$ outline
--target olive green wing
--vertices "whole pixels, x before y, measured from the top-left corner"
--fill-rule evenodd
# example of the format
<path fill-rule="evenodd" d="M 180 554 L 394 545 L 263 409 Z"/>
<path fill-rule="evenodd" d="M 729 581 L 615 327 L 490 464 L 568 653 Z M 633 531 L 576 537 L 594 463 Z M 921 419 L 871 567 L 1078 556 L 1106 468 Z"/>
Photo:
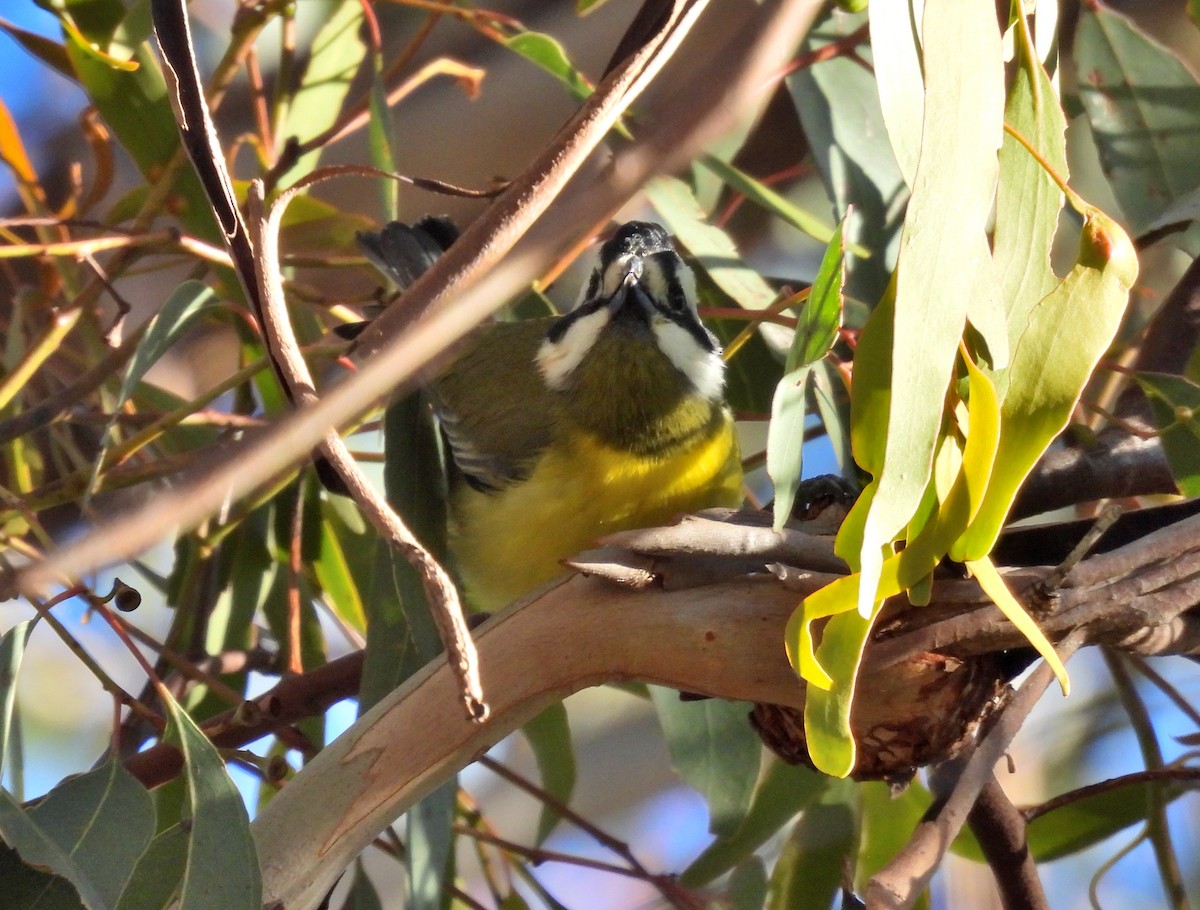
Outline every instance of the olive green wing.
<path fill-rule="evenodd" d="M 528 476 L 534 462 L 551 439 L 560 409 L 556 394 L 547 388 L 534 360 L 553 318 L 509 323 L 492 323 L 476 331 L 458 357 L 430 386 L 431 398 L 448 443 L 454 467 L 472 487 L 482 490 L 496 490 Z"/>

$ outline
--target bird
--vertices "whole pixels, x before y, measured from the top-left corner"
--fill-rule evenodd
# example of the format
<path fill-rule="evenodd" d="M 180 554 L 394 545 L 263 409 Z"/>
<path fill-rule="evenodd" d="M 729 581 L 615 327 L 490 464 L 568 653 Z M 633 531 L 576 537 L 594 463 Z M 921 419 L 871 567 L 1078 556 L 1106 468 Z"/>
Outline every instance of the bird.
<path fill-rule="evenodd" d="M 661 225 L 633 220 L 620 226 L 601 246 L 575 306 L 563 315 L 482 325 L 469 336 L 450 365 L 427 384 L 446 445 L 450 494 L 448 549 L 468 601 L 477 610 L 495 610 L 565 572 L 562 562 L 612 532 L 664 524 L 679 514 L 715 507 L 736 507 L 742 503 L 742 468 L 733 415 L 724 395 L 725 368 L 720 344 L 699 318 L 695 277 Z M 358 241 L 370 261 L 401 288 L 415 280 L 458 235 L 446 218 L 427 217 L 411 226 L 392 221 L 380 233 L 362 232 Z"/>

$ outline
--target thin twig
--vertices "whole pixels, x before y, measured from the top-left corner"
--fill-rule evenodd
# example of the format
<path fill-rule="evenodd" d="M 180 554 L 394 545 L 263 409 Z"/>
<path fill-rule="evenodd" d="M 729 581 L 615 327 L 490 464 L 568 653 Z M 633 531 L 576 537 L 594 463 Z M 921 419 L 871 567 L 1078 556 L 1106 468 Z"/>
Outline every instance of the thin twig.
<path fill-rule="evenodd" d="M 1186 910 L 1190 907 L 1177 857 L 1171 842 L 1170 831 L 1166 815 L 1166 805 L 1158 788 L 1151 788 L 1147 795 L 1146 835 L 1153 848 L 1160 876 L 1169 906 L 1177 910 Z M 1164 766 L 1163 758 L 1152 721 L 1120 656 L 1107 649 L 1102 649 L 1103 657 L 1113 679 L 1117 694 L 1130 720 L 1147 770 L 1161 770 Z"/>

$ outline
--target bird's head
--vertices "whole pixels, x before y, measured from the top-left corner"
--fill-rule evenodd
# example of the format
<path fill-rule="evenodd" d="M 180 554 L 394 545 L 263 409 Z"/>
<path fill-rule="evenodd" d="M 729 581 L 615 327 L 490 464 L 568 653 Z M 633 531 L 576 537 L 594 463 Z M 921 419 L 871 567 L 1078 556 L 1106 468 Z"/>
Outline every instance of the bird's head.
<path fill-rule="evenodd" d="M 668 233 L 659 225 L 637 221 L 624 224 L 600 248 L 595 266 L 575 308 L 552 325 L 537 354 L 537 365 L 548 386 L 556 390 L 568 387 L 587 360 L 605 355 L 616 360 L 612 367 L 621 369 L 620 357 L 644 356 L 657 350 L 700 395 L 716 401 L 723 393 L 724 367 L 718 342 L 699 320 L 695 277 L 671 244 Z"/>

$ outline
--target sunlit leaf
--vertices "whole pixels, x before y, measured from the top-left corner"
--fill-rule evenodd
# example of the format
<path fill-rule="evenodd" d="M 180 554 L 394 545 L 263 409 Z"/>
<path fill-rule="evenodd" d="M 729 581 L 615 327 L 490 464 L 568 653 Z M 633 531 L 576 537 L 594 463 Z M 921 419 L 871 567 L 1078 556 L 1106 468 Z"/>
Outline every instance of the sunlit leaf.
<path fill-rule="evenodd" d="M 921 148 L 921 128 L 926 103 L 922 72 L 922 25 L 924 0 L 897 0 L 868 5 L 873 61 L 883 119 L 896 161 L 905 181 L 910 187 L 915 186 L 916 174 Z M 936 50 L 934 59 L 940 60 Z"/>
<path fill-rule="evenodd" d="M 526 31 L 508 38 L 505 44 L 508 48 L 536 65 L 567 86 L 572 96 L 578 100 L 586 98 L 592 91 L 591 85 L 571 61 L 561 43 L 548 35 L 536 32 Z"/>
<path fill-rule="evenodd" d="M 1007 131 L 999 154 L 1000 180 L 997 196 L 993 250 L 998 296 L 1008 314 L 1008 355 L 1015 348 L 1033 306 L 1054 288 L 1058 280 L 1051 269 L 1050 256 L 1063 193 L 1049 172 Z M 1005 110 L 1005 122 L 1028 141 L 1065 182 L 1068 177 L 1065 137 L 1066 122 L 1053 87 L 1026 40 L 1026 31 L 1019 23 L 1015 30 L 1020 65 L 1015 74 Z M 996 368 L 1007 365 L 991 361 Z"/>
<path fill-rule="evenodd" d="M 845 253 L 842 243 L 842 225 L 838 226 L 826 252 L 806 303 L 801 310 L 792 344 L 785 366 L 786 373 L 778 385 L 773 399 L 767 446 L 767 469 L 775 491 L 775 529 L 780 530 L 791 514 L 801 477 L 809 375 L 813 364 L 825 356 L 836 342 L 841 322 L 843 288 L 845 272 Z"/>
<path fill-rule="evenodd" d="M 762 277 L 745 263 L 727 233 L 709 223 L 687 184 L 675 178 L 659 177 L 650 181 L 645 188 L 646 195 L 670 230 L 691 255 L 699 268 L 703 269 L 722 290 L 746 310 L 766 309 L 778 296 Z"/>
<path fill-rule="evenodd" d="M 277 133 L 279 146 L 291 139 L 303 143 L 320 135 L 336 122 L 350 86 L 364 57 L 365 46 L 360 36 L 363 19 L 363 8 L 359 0 L 342 0 L 332 11 L 313 39 L 308 61 L 299 88 L 288 104 L 285 117 Z M 291 184 L 308 174 L 317 166 L 322 149 L 314 149 L 299 158 L 286 175 L 286 183 Z"/>
<path fill-rule="evenodd" d="M 899 253 L 892 356 L 892 386 L 903 393 L 891 396 L 888 432 L 878 488 L 865 522 L 861 558 L 862 581 L 857 608 L 864 617 L 872 612 L 884 546 L 908 523 L 928 482 L 945 399 L 971 297 L 990 285 L 991 263 L 984 233 L 991 213 L 998 172 L 996 154 L 1002 139 L 1003 79 L 1000 36 L 992 9 L 983 4 L 943 0 L 926 0 L 923 30 L 925 54 L 938 63 L 926 67 L 926 100 L 921 149 Z"/>
<path fill-rule="evenodd" d="M 983 502 L 958 551 L 965 558 L 979 558 L 990 551 L 1021 483 L 1053 439 L 1062 431 L 1094 367 L 1113 339 L 1137 273 L 1137 260 L 1131 243 L 1118 225 L 1098 210 L 1086 207 L 1078 261 L 1067 277 L 1031 311 L 1027 328 L 1014 350 L 1001 410 L 1001 427 L 995 467 Z"/>

